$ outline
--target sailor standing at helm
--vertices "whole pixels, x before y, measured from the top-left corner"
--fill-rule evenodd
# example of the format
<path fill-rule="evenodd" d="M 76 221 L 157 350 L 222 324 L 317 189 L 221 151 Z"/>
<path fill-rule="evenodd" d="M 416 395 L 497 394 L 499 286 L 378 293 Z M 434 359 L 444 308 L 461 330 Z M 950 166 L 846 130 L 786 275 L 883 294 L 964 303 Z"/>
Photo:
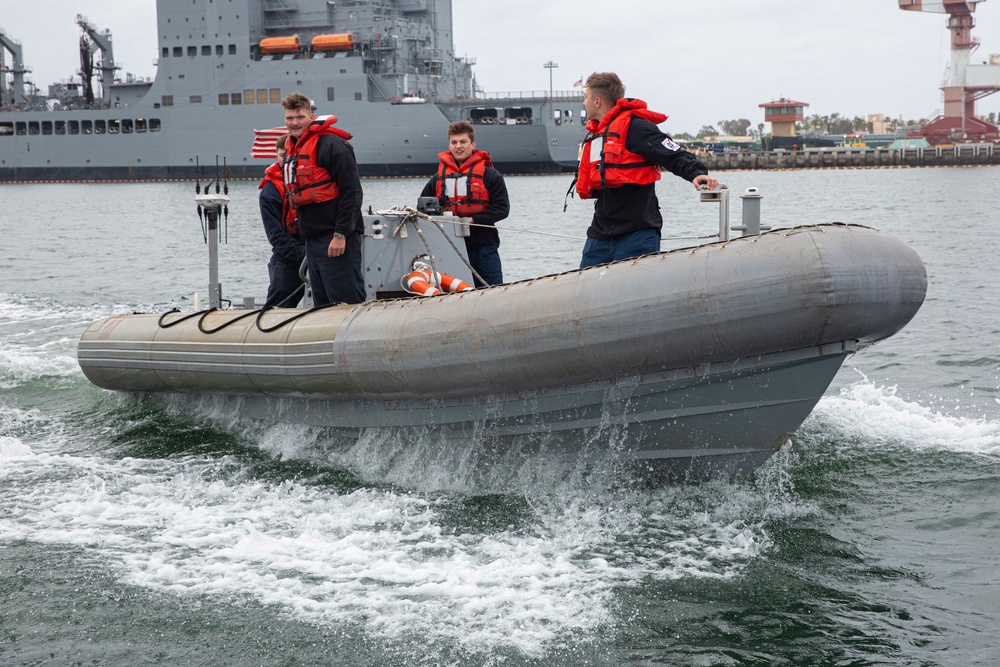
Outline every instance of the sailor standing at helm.
<path fill-rule="evenodd" d="M 304 242 L 315 307 L 338 303 L 361 303 L 366 295 L 362 271 L 362 188 L 354 152 L 349 142 L 350 134 L 334 126 L 337 120 L 335 116 L 316 117 L 312 112 L 312 101 L 300 93 L 292 93 L 281 102 L 285 112 L 285 125 L 290 135 L 286 145 L 287 153 L 284 165 L 284 180 L 288 205 L 297 209 L 299 233 Z"/>
<path fill-rule="evenodd" d="M 449 148 L 438 155 L 441 162 L 437 173 L 427 183 L 421 193 L 422 197 L 436 196 L 444 209 L 451 210 L 455 216 L 471 218 L 473 224 L 465 241 L 470 264 L 483 280 L 475 277 L 476 287 L 503 283 L 502 267 L 498 249 L 501 240 L 494 224 L 508 217 L 510 209 L 508 194 L 503 176 L 493 167 L 489 153 L 476 148 L 473 126 L 467 121 L 455 121 L 448 126 Z"/>
<path fill-rule="evenodd" d="M 588 231 L 580 268 L 660 251 L 662 220 L 654 184 L 660 177 L 660 166 L 692 183 L 696 189 L 704 185 L 711 189 L 718 188 L 718 181 L 708 175 L 708 168 L 655 126 L 667 119 L 665 115 L 648 110 L 645 102 L 624 97 L 625 88 L 616 74 L 594 72 L 586 81 L 583 105 L 587 115 L 587 135 L 582 146 L 575 191 L 584 199 L 595 199 L 594 215 Z"/>

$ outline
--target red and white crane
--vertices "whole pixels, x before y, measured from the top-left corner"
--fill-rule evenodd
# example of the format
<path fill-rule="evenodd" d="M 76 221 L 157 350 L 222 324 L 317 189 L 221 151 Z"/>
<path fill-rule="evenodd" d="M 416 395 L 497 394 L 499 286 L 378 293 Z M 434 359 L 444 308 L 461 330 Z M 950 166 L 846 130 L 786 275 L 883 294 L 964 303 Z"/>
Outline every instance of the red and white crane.
<path fill-rule="evenodd" d="M 944 99 L 944 112 L 922 128 L 921 134 L 932 144 L 953 143 L 957 141 L 1000 141 L 1000 128 L 975 117 L 975 104 L 977 100 L 1000 90 L 1000 55 L 993 54 L 983 64 L 970 64 L 971 55 L 979 46 L 979 39 L 972 36 L 971 32 L 975 24 L 973 14 L 978 3 L 986 0 L 898 0 L 900 9 L 906 10 L 948 14 L 947 27 L 951 33 L 951 57 L 949 67 L 941 88 Z"/>

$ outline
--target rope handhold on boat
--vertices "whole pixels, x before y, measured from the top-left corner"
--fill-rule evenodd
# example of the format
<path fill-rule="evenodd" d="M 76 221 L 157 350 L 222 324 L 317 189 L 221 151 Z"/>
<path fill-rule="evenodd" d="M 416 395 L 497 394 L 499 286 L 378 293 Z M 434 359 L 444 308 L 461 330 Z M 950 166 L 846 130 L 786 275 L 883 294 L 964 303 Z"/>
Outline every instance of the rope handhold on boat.
<path fill-rule="evenodd" d="M 437 295 L 443 292 L 452 293 L 462 291 L 472 291 L 473 287 L 460 279 L 434 271 L 426 254 L 414 259 L 411 265 L 412 271 L 401 280 L 401 285 L 405 291 L 420 296 L 430 296 Z"/>

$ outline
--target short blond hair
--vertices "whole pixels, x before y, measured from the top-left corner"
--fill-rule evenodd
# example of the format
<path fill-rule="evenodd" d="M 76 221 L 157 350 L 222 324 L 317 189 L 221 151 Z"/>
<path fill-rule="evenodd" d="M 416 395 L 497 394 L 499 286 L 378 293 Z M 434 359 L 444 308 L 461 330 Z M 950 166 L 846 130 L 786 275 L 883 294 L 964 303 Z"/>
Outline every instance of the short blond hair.
<path fill-rule="evenodd" d="M 616 104 L 618 100 L 624 97 L 625 92 L 625 88 L 617 74 L 610 72 L 594 72 L 586 80 L 584 87 L 591 90 L 592 94 L 609 102 L 610 106 Z"/>

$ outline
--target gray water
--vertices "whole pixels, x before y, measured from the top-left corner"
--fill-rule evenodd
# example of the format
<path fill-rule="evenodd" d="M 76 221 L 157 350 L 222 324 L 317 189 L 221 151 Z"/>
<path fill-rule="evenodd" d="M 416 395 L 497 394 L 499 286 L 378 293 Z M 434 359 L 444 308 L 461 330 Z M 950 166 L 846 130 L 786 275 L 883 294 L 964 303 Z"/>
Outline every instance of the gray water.
<path fill-rule="evenodd" d="M 319 429 L 253 422 L 204 402 L 160 409 L 92 387 L 75 364 L 75 343 L 89 322 L 112 313 L 190 308 L 194 293 L 207 291 L 206 252 L 189 184 L 43 185 L 3 186 L 0 226 L 0 665 L 891 665 L 997 665 L 1000 604 L 996 543 L 1000 537 L 1000 310 L 997 305 L 998 168 L 724 173 L 738 220 L 740 192 L 761 187 L 764 223 L 776 227 L 835 221 L 870 225 L 902 238 L 920 253 L 929 271 L 928 301 L 902 333 L 851 358 L 789 447 L 747 481 L 638 489 L 600 471 L 528 461 L 484 480 L 456 466 L 431 443 L 376 433 L 346 452 L 329 446 Z M 513 210 L 501 233 L 506 278 L 514 280 L 576 267 L 590 205 L 574 199 L 562 213 L 567 177 L 509 177 Z M 256 208 L 256 183 L 232 183 L 228 235 L 220 266 L 225 297 L 263 299 L 268 251 Z M 687 245 L 717 229 L 718 208 L 700 202 L 691 186 L 668 175 L 658 187 L 667 224 L 664 248 Z M 366 206 L 412 205 L 422 180 L 366 180 Z"/>

